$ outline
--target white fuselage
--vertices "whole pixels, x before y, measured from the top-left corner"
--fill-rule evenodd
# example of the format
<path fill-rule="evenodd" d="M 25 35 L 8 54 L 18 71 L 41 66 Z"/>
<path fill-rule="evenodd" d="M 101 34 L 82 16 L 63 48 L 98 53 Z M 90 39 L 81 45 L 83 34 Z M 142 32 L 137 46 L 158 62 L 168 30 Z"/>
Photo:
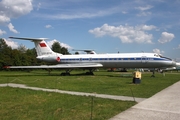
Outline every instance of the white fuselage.
<path fill-rule="evenodd" d="M 176 63 L 170 59 L 165 57 L 159 56 L 158 54 L 152 53 L 120 53 L 118 54 L 95 54 L 89 55 L 91 54 L 72 55 L 62 55 L 58 57 L 60 57 L 60 61 L 59 59 L 58 63 L 63 64 L 67 64 L 92 63 L 99 63 L 103 65 L 103 67 L 108 68 L 162 68 L 171 67 L 175 66 Z"/>

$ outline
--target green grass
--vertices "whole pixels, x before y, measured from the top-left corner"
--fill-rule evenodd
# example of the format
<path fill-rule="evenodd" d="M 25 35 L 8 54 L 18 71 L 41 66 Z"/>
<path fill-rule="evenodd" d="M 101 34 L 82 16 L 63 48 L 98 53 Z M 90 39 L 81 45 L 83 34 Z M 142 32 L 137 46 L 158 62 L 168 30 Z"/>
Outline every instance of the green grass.
<path fill-rule="evenodd" d="M 180 80 L 180 73 L 175 72 L 167 73 L 164 77 L 161 73 L 156 73 L 156 78 L 151 78 L 151 73 L 143 73 L 142 75 L 141 84 L 132 84 L 132 77 L 120 77 L 120 74 L 124 74 L 126 73 L 101 71 L 95 72 L 95 76 L 87 76 L 80 73 L 85 71 L 72 71 L 70 76 L 60 76 L 60 71 L 56 70 L 51 72 L 49 76 L 47 71 L 39 70 L 29 72 L 19 71 L 0 71 L 0 84 L 5 83 L 13 83 L 24 84 L 30 86 L 46 88 L 53 88 L 62 90 L 75 91 L 94 93 L 105 94 L 132 96 L 131 89 L 135 97 L 147 98 Z M 86 120 L 91 118 L 92 97 L 78 96 L 39 91 L 28 90 L 16 88 L 5 87 L 0 89 L 0 119 L 7 120 L 14 120 L 25 119 L 30 120 L 34 119 L 57 120 L 70 120 L 75 119 Z M 93 98 L 94 102 L 93 107 L 93 120 L 101 120 L 108 119 L 121 112 L 136 104 L 135 102 L 121 101 L 112 100 L 97 98 Z"/>
<path fill-rule="evenodd" d="M 124 74 L 125 73 L 114 72 L 110 72 L 102 71 L 94 72 L 95 74 L 94 76 L 90 76 L 79 74 L 85 71 L 73 71 L 71 72 L 72 76 L 60 76 L 60 71 L 52 71 L 50 76 L 47 72 L 48 71 L 44 71 L 40 70 L 42 71 L 21 72 L 11 72 L 13 71 L 5 72 L 0 72 L 0 83 L 14 83 L 25 84 L 29 86 L 41 87 L 46 88 L 53 88 L 62 90 L 75 91 L 92 93 L 107 94 L 115 95 L 132 96 L 131 90 L 132 90 L 135 97 L 147 98 L 150 97 L 156 93 L 167 87 L 180 80 L 180 73 L 175 72 L 171 73 L 166 73 L 165 77 L 161 73 L 156 73 L 156 77 L 152 78 L 150 77 L 152 73 L 143 73 L 142 75 L 141 84 L 136 85 L 132 83 L 132 79 L 131 77 L 125 78 L 127 77 L 120 77 L 120 74 Z"/>
<path fill-rule="evenodd" d="M 112 100 L 96 98 L 81 96 L 75 96 L 63 94 L 39 91 L 27 90 L 18 88 L 2 87 L 4 88 L 0 88 L 0 119 L 3 120 L 61 120 L 73 120 L 71 119 L 78 120 L 86 120 L 91 118 L 91 108 L 93 108 L 92 115 L 93 120 L 101 120 L 108 119 L 121 112 L 127 109 L 133 105 L 135 104 L 135 102 L 121 101 Z"/>

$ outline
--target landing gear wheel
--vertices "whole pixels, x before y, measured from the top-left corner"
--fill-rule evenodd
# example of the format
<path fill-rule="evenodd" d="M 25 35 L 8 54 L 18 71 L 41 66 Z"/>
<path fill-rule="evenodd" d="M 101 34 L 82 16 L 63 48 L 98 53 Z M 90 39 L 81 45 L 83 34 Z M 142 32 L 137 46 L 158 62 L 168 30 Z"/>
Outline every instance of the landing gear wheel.
<path fill-rule="evenodd" d="M 152 77 L 155 77 L 155 71 L 154 69 L 152 73 L 154 73 L 150 76 Z"/>
<path fill-rule="evenodd" d="M 94 75 L 94 73 L 92 72 L 86 72 L 86 75 Z"/>
<path fill-rule="evenodd" d="M 70 73 L 68 72 L 65 72 L 61 73 L 61 76 L 70 76 Z"/>

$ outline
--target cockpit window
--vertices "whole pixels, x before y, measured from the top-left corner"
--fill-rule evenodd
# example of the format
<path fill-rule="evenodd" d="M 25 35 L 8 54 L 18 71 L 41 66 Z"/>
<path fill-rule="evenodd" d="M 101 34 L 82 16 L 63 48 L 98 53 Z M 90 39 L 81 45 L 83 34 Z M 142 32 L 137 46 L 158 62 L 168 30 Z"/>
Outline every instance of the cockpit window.
<path fill-rule="evenodd" d="M 154 56 L 159 57 L 160 57 L 159 54 L 154 54 Z"/>
<path fill-rule="evenodd" d="M 172 59 L 167 57 L 165 57 L 159 54 L 154 54 L 154 56 L 167 59 L 172 61 Z"/>
<path fill-rule="evenodd" d="M 164 58 L 172 61 L 172 59 L 167 57 L 165 57 L 161 55 L 158 55 L 162 58 Z"/>

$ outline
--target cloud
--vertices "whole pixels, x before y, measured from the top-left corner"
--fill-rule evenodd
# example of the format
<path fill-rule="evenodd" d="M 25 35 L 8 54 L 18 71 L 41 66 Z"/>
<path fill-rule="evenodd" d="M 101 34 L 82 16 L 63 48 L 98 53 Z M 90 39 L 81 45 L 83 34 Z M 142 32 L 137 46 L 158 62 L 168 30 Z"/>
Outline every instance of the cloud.
<path fill-rule="evenodd" d="M 178 46 L 179 50 L 180 48 L 180 43 Z"/>
<path fill-rule="evenodd" d="M 175 37 L 174 34 L 166 32 L 162 32 L 161 37 L 158 41 L 159 42 L 163 44 L 164 43 L 169 42 Z"/>
<path fill-rule="evenodd" d="M 41 7 L 41 3 L 38 3 L 37 8 L 37 12 Z"/>
<path fill-rule="evenodd" d="M 19 33 L 14 27 L 11 22 L 10 24 L 9 22 L 8 26 L 9 30 L 14 33 Z"/>
<path fill-rule="evenodd" d="M 153 49 L 153 52 L 158 54 L 162 54 L 166 52 L 162 51 L 160 51 L 160 50 L 156 48 L 157 49 Z"/>
<path fill-rule="evenodd" d="M 180 49 L 180 45 L 179 43 L 178 47 L 172 49 Z"/>
<path fill-rule="evenodd" d="M 0 29 L 0 36 L 7 33 L 5 32 L 7 31 L 4 31 Z"/>
<path fill-rule="evenodd" d="M 50 25 L 46 25 L 45 28 L 52 28 L 52 26 Z"/>
<path fill-rule="evenodd" d="M 147 26 L 149 25 L 140 25 L 135 27 L 138 28 L 136 29 L 147 31 L 151 30 L 156 29 L 156 26 L 152 25 Z"/>
<path fill-rule="evenodd" d="M 135 7 L 135 9 L 142 11 L 145 11 L 150 9 L 154 7 L 150 5 L 146 5 L 148 6 L 139 7 Z"/>
<path fill-rule="evenodd" d="M 92 29 L 94 30 L 89 30 L 89 33 L 93 34 L 97 37 L 101 37 L 107 35 L 112 37 L 116 37 L 120 39 L 122 43 L 152 43 L 153 36 L 152 34 L 148 34 L 147 31 L 151 30 L 156 28 L 156 27 L 152 25 L 148 26 L 149 25 L 144 25 L 134 26 L 136 27 L 126 25 L 124 26 L 121 25 L 116 27 L 117 26 L 111 26 L 107 24 L 104 24 L 103 26 Z"/>
<path fill-rule="evenodd" d="M 72 47 L 64 43 L 60 43 L 61 46 L 69 49 L 72 49 Z"/>
<path fill-rule="evenodd" d="M 88 9 L 83 10 L 81 9 L 73 9 L 63 12 L 60 14 L 37 14 L 37 17 L 40 17 L 48 19 L 59 20 L 66 20 L 77 19 L 92 18 L 106 16 L 111 15 L 115 13 L 118 13 L 119 12 L 119 8 L 117 7 L 112 7 L 114 8 L 109 8 L 104 10 L 100 10 Z"/>
<path fill-rule="evenodd" d="M 146 11 L 149 10 L 154 7 L 150 5 L 146 5 L 148 6 L 139 7 L 135 7 L 135 9 L 140 10 L 140 13 L 136 15 L 139 16 L 148 16 L 152 14 L 153 13 Z"/>
<path fill-rule="evenodd" d="M 12 0 L 1 0 L 0 5 L 0 24 L 8 22 L 10 22 L 11 18 L 16 18 L 23 15 L 27 14 L 31 12 L 32 9 L 33 11 L 32 0 L 14 0 L 12 3 Z"/>
<path fill-rule="evenodd" d="M 5 22 L 10 22 L 10 18 L 4 15 L 1 15 L 0 13 L 0 24 L 7 23 Z"/>
<path fill-rule="evenodd" d="M 13 49 L 17 49 L 18 47 L 18 43 L 13 41 L 4 39 L 7 45 L 9 46 Z"/>
<path fill-rule="evenodd" d="M 152 14 L 151 12 L 142 12 L 138 14 L 136 15 L 141 17 L 142 16 L 148 16 Z"/>
<path fill-rule="evenodd" d="M 180 43 L 178 46 L 178 49 L 180 49 Z"/>
<path fill-rule="evenodd" d="M 129 12 L 125 11 L 122 11 L 123 14 L 127 14 Z"/>
<path fill-rule="evenodd" d="M 54 42 L 59 42 L 61 46 L 67 48 L 68 49 L 72 49 L 72 47 L 64 43 L 60 43 L 58 40 L 54 39 L 55 40 L 48 41 L 47 43 L 51 48 Z"/>
<path fill-rule="evenodd" d="M 83 13 L 69 14 L 61 14 L 51 15 L 47 15 L 41 16 L 46 18 L 50 19 L 49 18 L 51 19 L 62 20 L 60 19 L 64 20 L 62 19 L 66 20 L 75 19 L 87 18 L 91 18 L 103 16 L 109 13 L 100 12 L 96 12 L 98 13 Z"/>

